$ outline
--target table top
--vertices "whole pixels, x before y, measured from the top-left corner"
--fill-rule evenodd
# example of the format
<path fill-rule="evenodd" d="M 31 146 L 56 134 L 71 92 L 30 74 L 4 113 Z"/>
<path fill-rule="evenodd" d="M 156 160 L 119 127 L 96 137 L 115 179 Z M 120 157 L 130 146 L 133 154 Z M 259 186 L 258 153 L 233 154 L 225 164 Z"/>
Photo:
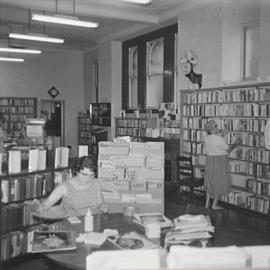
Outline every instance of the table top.
<path fill-rule="evenodd" d="M 50 253 L 45 253 L 43 254 L 49 261 L 67 268 L 79 270 L 86 270 L 86 257 L 90 254 L 95 251 L 102 250 L 117 250 L 117 248 L 107 241 L 100 247 L 95 247 L 81 243 L 77 243 L 77 249 L 75 250 L 54 252 Z M 94 232 L 103 232 L 104 229 L 117 229 L 120 235 L 121 234 L 134 231 L 144 235 L 144 228 L 138 224 L 132 221 L 132 217 L 127 217 L 122 214 L 102 214 L 98 215 L 94 215 Z M 84 233 L 84 223 L 82 218 L 82 222 L 78 224 L 67 224 L 68 228 L 75 231 L 76 238 L 79 234 Z M 154 242 L 156 243 L 160 240 L 155 239 Z"/>

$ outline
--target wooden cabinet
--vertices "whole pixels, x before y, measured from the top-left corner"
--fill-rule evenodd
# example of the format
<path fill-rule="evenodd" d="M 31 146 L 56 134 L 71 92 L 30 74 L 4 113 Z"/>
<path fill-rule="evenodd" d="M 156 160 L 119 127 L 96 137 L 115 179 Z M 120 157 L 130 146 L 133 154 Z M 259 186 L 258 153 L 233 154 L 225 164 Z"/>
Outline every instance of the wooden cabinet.
<path fill-rule="evenodd" d="M 242 143 L 230 153 L 230 167 L 232 178 L 232 192 L 227 196 L 223 196 L 222 200 L 233 205 L 267 215 L 269 215 L 270 185 L 270 152 L 265 143 L 265 128 L 270 116 L 270 98 L 269 100 L 270 87 L 270 83 L 262 83 L 258 84 L 244 85 L 225 87 L 220 87 L 208 89 L 202 89 L 194 91 L 190 90 L 184 90 L 180 91 L 181 103 L 182 132 L 181 145 L 181 152 L 186 155 L 191 155 L 193 159 L 193 164 L 199 168 L 203 166 L 205 162 L 204 143 L 204 127 L 209 118 L 215 119 L 218 124 L 219 128 L 223 132 L 228 144 L 234 143 L 237 138 L 241 138 Z"/>
<path fill-rule="evenodd" d="M 31 97 L 0 97 L 0 110 L 4 115 L 4 123 L 3 128 L 7 134 L 11 134 L 13 136 L 17 137 L 21 134 L 20 133 L 25 126 L 25 122 L 26 118 L 32 118 L 37 116 L 37 98 Z"/>

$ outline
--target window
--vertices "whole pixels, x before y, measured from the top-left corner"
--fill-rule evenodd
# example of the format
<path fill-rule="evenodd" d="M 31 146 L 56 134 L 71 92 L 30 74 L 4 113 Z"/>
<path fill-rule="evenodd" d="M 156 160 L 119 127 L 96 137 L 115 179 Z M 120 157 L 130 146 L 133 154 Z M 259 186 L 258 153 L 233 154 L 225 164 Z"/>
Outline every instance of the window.
<path fill-rule="evenodd" d="M 259 68 L 259 38 L 259 24 L 257 23 L 252 23 L 254 24 L 245 25 L 243 30 L 244 34 L 244 42 L 243 40 L 244 47 L 243 68 L 243 79 L 245 80 L 254 79 L 258 76 Z"/>
<path fill-rule="evenodd" d="M 164 68 L 164 37 L 156 40 L 147 42 L 147 87 L 146 108 L 156 108 L 159 104 L 163 102 L 163 82 L 164 78 L 163 74 Z"/>
<path fill-rule="evenodd" d="M 176 86 L 175 77 L 176 73 L 175 69 L 176 65 L 175 60 L 176 50 L 175 46 L 176 46 L 175 40 L 177 31 L 177 24 L 175 24 L 147 34 L 123 42 L 122 85 L 122 109 L 129 110 L 139 109 L 142 110 L 149 108 L 153 109 L 157 109 L 160 103 L 165 102 L 174 102 L 175 84 Z"/>
<path fill-rule="evenodd" d="M 128 73 L 129 79 L 129 107 L 132 108 L 136 109 L 138 105 L 138 47 L 136 46 L 129 48 L 129 75 Z"/>

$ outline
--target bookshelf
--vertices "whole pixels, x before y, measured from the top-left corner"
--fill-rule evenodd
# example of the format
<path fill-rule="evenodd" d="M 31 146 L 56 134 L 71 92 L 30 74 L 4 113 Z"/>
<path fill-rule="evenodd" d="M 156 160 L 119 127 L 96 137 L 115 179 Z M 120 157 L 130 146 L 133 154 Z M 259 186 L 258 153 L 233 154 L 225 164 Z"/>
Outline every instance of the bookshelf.
<path fill-rule="evenodd" d="M 92 120 L 89 116 L 85 115 L 81 115 L 79 116 L 78 117 L 78 145 L 88 145 L 88 150 L 89 154 L 94 155 L 97 159 L 98 155 L 98 143 L 101 141 L 107 141 L 108 139 L 108 131 L 106 127 L 103 127 L 99 125 L 93 124 Z"/>
<path fill-rule="evenodd" d="M 233 150 L 230 154 L 230 167 L 232 178 L 232 192 L 227 196 L 223 196 L 222 200 L 227 203 L 265 215 L 269 216 L 270 184 L 269 178 L 270 176 L 270 150 L 265 148 L 264 132 L 266 124 L 270 116 L 270 101 L 269 97 L 270 83 L 260 83 L 255 84 L 221 87 L 195 90 L 181 90 L 180 93 L 182 135 L 181 138 L 181 152 L 185 155 L 191 155 L 193 159 L 193 163 L 198 172 L 204 166 L 205 162 L 204 143 L 204 127 L 209 118 L 215 119 L 229 144 L 233 144 L 238 136 L 242 139 L 242 144 Z"/>
<path fill-rule="evenodd" d="M 4 115 L 4 123 L 3 128 L 7 134 L 10 134 L 16 137 L 18 137 L 19 136 L 21 131 L 24 127 L 26 118 L 35 118 L 37 115 L 37 98 L 31 97 L 0 97 L 0 110 Z"/>
<path fill-rule="evenodd" d="M 35 171 L 33 172 L 23 171 L 19 173 L 0 175 L 1 191 L 1 228 L 0 232 L 1 238 L 0 255 L 1 253 L 0 261 L 1 265 L 9 263 L 12 259 L 21 257 L 27 253 L 27 238 L 28 232 L 32 230 L 41 224 L 42 220 L 33 218 L 30 213 L 30 207 L 33 199 L 42 199 L 49 195 L 53 188 L 62 181 L 69 177 L 70 173 L 69 168 L 60 168 L 56 169 L 50 169 Z"/>

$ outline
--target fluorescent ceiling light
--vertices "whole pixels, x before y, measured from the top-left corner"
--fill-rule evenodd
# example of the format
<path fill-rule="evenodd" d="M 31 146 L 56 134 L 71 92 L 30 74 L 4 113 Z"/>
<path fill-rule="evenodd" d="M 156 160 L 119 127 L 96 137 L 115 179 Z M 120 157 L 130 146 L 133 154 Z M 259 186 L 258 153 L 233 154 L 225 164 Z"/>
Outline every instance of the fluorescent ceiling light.
<path fill-rule="evenodd" d="M 92 28 L 96 28 L 100 25 L 98 23 L 94 22 L 79 20 L 79 18 L 73 16 L 59 15 L 58 14 L 51 16 L 44 15 L 38 14 L 32 14 L 32 20 L 40 21 L 45 22 L 51 23 L 62 24 L 68 25 L 85 27 Z"/>
<path fill-rule="evenodd" d="M 4 47 L 0 47 L 0 52 L 4 52 L 19 53 L 37 54 L 41 54 L 42 51 L 40 50 L 24 49 L 16 48 Z"/>
<path fill-rule="evenodd" d="M 123 1 L 135 3 L 142 4 L 146 4 L 144 5 L 149 4 L 153 1 L 151 0 L 121 0 Z"/>
<path fill-rule="evenodd" d="M 52 38 L 47 36 L 47 35 L 29 34 L 22 34 L 10 33 L 9 36 L 9 38 L 21 39 L 28 40 L 38 41 L 45 42 L 60 43 L 64 43 L 64 39 L 56 38 Z"/>
<path fill-rule="evenodd" d="M 24 59 L 20 58 L 14 58 L 4 57 L 0 57 L 0 61 L 15 62 L 24 62 Z"/>

